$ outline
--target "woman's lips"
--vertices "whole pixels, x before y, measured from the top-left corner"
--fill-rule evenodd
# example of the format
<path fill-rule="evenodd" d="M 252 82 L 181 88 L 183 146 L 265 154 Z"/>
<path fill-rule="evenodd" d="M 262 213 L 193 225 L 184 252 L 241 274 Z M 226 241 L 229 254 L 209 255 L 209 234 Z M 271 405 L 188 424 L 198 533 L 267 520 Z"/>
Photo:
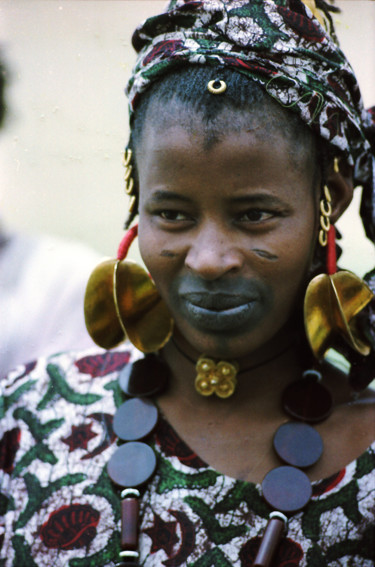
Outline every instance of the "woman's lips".
<path fill-rule="evenodd" d="M 254 311 L 259 303 L 255 297 L 250 298 L 236 295 L 222 294 L 192 293 L 182 294 L 181 298 L 187 316 L 192 323 L 208 330 L 222 331 L 234 329 L 248 322 L 254 315 Z"/>

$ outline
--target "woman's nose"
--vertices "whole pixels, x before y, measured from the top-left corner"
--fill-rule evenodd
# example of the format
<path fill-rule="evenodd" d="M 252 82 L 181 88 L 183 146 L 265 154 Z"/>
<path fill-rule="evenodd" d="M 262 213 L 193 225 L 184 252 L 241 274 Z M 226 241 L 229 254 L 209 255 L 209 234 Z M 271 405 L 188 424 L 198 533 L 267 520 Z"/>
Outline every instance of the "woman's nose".
<path fill-rule="evenodd" d="M 210 226 L 199 231 L 191 242 L 185 258 L 185 265 L 196 274 L 205 279 L 210 280 L 217 279 L 230 272 L 237 271 L 242 267 L 243 257 L 240 251 L 234 244 L 232 235 Z"/>

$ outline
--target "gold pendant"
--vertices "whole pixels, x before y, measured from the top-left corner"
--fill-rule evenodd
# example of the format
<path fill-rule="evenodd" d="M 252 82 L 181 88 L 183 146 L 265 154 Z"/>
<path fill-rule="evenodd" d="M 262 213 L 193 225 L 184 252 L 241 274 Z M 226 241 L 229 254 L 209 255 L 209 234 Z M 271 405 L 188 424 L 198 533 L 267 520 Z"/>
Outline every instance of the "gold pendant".
<path fill-rule="evenodd" d="M 195 382 L 195 389 L 200 395 L 207 396 L 214 394 L 221 398 L 228 398 L 234 393 L 237 382 L 236 377 L 238 370 L 238 365 L 235 363 L 231 363 L 224 361 L 216 363 L 211 359 L 206 357 L 205 355 L 201 355 L 196 365 L 197 375 Z"/>

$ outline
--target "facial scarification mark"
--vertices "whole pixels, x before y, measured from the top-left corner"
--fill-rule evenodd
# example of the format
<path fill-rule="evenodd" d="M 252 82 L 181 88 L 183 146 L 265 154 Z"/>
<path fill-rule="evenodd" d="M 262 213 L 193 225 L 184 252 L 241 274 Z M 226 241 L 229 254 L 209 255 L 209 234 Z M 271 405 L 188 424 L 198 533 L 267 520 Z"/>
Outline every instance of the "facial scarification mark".
<path fill-rule="evenodd" d="M 173 258 L 177 256 L 178 254 L 173 252 L 169 250 L 162 250 L 160 254 L 160 256 L 169 258 Z"/>
<path fill-rule="evenodd" d="M 252 249 L 252 252 L 256 253 L 257 255 L 261 257 L 269 260 L 274 261 L 278 259 L 278 256 L 271 253 L 265 250 L 259 249 Z"/>

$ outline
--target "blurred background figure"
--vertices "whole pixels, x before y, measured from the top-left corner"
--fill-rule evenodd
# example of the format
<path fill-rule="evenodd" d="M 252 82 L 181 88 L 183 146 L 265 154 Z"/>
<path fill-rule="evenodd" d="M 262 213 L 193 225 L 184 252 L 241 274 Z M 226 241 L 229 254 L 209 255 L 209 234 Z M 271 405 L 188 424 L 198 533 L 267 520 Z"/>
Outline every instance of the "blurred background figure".
<path fill-rule="evenodd" d="M 87 347 L 93 344 L 86 331 L 83 314 L 83 295 L 88 277 L 99 258 L 99 254 L 87 246 L 79 243 L 47 236 L 31 236 L 8 230 L 3 224 L 0 217 L 0 378 L 20 363 L 32 361 L 39 356 L 79 347 Z M 6 111 L 5 87 L 7 80 L 7 68 L 0 59 L 0 126 L 2 134 Z"/>

